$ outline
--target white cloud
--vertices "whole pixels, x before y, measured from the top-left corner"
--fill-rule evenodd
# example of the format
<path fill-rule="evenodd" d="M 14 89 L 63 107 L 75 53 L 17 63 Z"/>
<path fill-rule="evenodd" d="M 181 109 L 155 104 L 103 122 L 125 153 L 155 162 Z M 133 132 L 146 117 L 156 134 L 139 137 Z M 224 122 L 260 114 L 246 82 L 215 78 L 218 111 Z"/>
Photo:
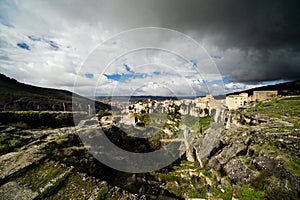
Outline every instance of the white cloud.
<path fill-rule="evenodd" d="M 46 33 L 42 30 L 30 29 L 22 19 L 18 18 L 13 20 L 16 22 L 13 26 L 7 26 L 1 23 L 0 24 L 0 42 L 1 46 L 0 57 L 0 72 L 5 74 L 20 81 L 39 86 L 60 88 L 69 90 L 73 90 L 74 82 L 77 77 L 77 72 L 92 48 L 93 48 L 102 41 L 109 35 L 107 31 L 99 31 L 102 29 L 98 27 L 90 27 L 85 24 L 74 26 L 75 27 L 67 26 L 60 29 L 53 29 Z M 18 43 L 24 43 L 29 46 L 30 50 L 23 49 L 17 46 Z M 80 83 L 85 85 L 92 81 L 79 77 Z M 33 23 L 37 23 L 41 20 L 37 17 L 31 19 Z M 52 23 L 49 19 L 44 23 Z M 57 49 L 50 45 L 57 45 Z M 97 35 L 96 32 L 101 34 Z M 30 38 L 31 36 L 36 39 Z"/>

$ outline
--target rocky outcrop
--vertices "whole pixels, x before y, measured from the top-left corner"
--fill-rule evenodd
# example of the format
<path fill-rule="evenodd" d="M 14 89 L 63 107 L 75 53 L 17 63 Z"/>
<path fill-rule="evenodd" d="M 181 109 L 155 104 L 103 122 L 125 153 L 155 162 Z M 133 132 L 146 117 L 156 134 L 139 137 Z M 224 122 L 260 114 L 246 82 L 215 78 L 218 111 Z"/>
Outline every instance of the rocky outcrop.
<path fill-rule="evenodd" d="M 218 150 L 224 146 L 221 139 L 223 129 L 225 128 L 223 127 L 224 121 L 224 117 L 225 109 L 221 106 L 214 108 L 211 118 L 213 118 L 212 119 L 210 127 L 204 132 L 204 136 L 195 137 L 193 144 L 196 154 L 197 159 L 200 163 L 202 166 L 202 162 L 207 159 L 214 155 Z"/>
<path fill-rule="evenodd" d="M 285 179 L 289 180 L 293 187 L 300 192 L 300 177 L 298 176 L 296 176 L 291 173 L 286 169 L 276 162 L 275 160 L 265 156 L 257 156 L 253 161 L 255 166 L 260 170 L 264 170 L 269 172 L 275 176 L 281 179 Z"/>
<path fill-rule="evenodd" d="M 31 190 L 17 183 L 12 181 L 5 184 L 0 187 L 0 194 L 2 199 L 19 200 L 30 200 L 34 199 L 38 197 L 38 192 L 34 192 Z"/>
<path fill-rule="evenodd" d="M 217 129 L 209 128 L 206 132 L 206 133 L 203 139 L 199 138 L 197 138 L 195 147 L 196 147 L 197 158 L 199 161 L 202 160 L 206 159 L 212 156 L 214 152 L 218 151 L 219 147 L 222 146 L 220 138 L 221 137 L 221 133 L 219 129 Z M 198 149 L 197 147 L 198 145 Z"/>
<path fill-rule="evenodd" d="M 297 171 L 291 169 L 291 162 L 295 165 L 299 161 L 290 161 L 299 159 L 299 152 L 297 148 L 299 135 L 299 131 L 292 129 L 293 125 L 291 122 L 284 121 L 284 118 L 279 119 L 269 117 L 260 113 L 251 113 L 240 110 L 224 110 L 219 109 L 212 111 L 212 122 L 209 129 L 205 131 L 203 135 L 196 137 L 193 141 L 193 147 L 196 154 L 197 161 L 200 162 L 200 166 L 207 170 L 212 169 L 221 172 L 223 184 L 238 184 L 240 183 L 253 185 L 255 187 L 260 188 L 256 185 L 263 184 L 260 180 L 265 172 L 269 174 L 265 178 L 270 186 L 268 188 L 276 187 L 288 183 L 292 186 L 284 188 L 278 189 L 290 195 L 289 191 L 297 191 L 299 195 L 300 187 L 299 185 L 300 177 Z M 272 195 L 271 190 L 262 189 L 268 195 Z M 218 122 L 222 121 L 224 118 L 223 125 L 217 126 Z M 232 183 L 225 182 L 228 178 Z"/>
<path fill-rule="evenodd" d="M 95 125 L 99 125 L 99 120 L 98 122 L 97 118 L 95 118 L 91 119 L 81 120 L 77 126 L 79 127 L 77 128 L 81 128 L 90 126 Z"/>
<path fill-rule="evenodd" d="M 56 199 L 60 199 L 64 198 L 71 199 L 138 199 L 178 199 L 175 195 L 168 192 L 161 187 L 162 182 L 147 174 L 131 174 L 118 171 L 110 168 L 97 161 L 84 147 L 74 128 L 69 128 L 35 131 L 28 131 L 24 133 L 18 129 L 2 127 L 0 132 L 0 136 L 8 132 L 12 135 L 16 133 L 22 137 L 28 137 L 33 138 L 27 144 L 19 148 L 11 149 L 12 152 L 0 156 L 0 196 L 6 199 L 42 199 L 50 197 Z M 129 142 L 125 135 L 117 137 L 121 132 L 115 128 L 106 130 L 108 134 L 119 141 L 121 145 Z M 141 151 L 143 142 L 138 142 L 134 144 L 129 143 Z M 89 125 L 86 127 L 82 126 L 80 129 L 88 129 L 96 125 Z M 91 121 L 86 121 L 82 124 L 89 124 Z M 6 142 L 14 141 L 13 137 Z M 142 150 L 149 148 L 144 146 Z"/>
<path fill-rule="evenodd" d="M 193 150 L 192 137 L 190 136 L 190 132 L 188 128 L 187 127 L 183 127 L 184 140 L 184 144 L 185 148 L 184 147 L 185 154 L 187 158 L 188 161 L 195 162 L 195 158 L 196 160 Z"/>
<path fill-rule="evenodd" d="M 232 159 L 225 165 L 223 169 L 225 174 L 235 183 L 243 183 L 247 184 L 248 183 L 252 180 L 254 176 L 254 172 L 245 164 L 245 162 L 239 159 Z"/>
<path fill-rule="evenodd" d="M 208 168 L 212 168 L 218 171 L 220 171 L 224 165 L 228 163 L 231 159 L 237 156 L 237 155 L 246 154 L 247 150 L 247 145 L 246 145 L 243 143 L 234 143 L 229 146 L 224 147 L 219 154 L 216 155 L 212 157 L 209 161 L 207 166 Z"/>

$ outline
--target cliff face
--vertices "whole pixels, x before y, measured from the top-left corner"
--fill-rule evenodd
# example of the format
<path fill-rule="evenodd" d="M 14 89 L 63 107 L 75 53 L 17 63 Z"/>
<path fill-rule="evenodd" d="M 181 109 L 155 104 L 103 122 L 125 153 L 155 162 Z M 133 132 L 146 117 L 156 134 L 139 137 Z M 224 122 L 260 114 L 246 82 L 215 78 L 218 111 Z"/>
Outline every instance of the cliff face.
<path fill-rule="evenodd" d="M 299 140 L 300 132 L 299 116 L 300 112 L 300 97 L 274 99 L 270 101 L 262 103 L 250 108 L 237 110 L 233 111 L 225 110 L 216 111 L 212 117 L 215 120 L 224 118 L 224 127 L 213 127 L 213 123 L 203 136 L 197 137 L 194 142 L 194 148 L 197 154 L 197 159 L 207 170 L 212 169 L 221 172 L 221 176 L 229 178 L 233 184 L 248 184 L 256 190 L 263 191 L 268 198 L 272 197 L 275 191 L 279 191 L 283 194 L 284 198 L 299 198 L 300 186 L 300 174 L 299 170 L 300 156 L 299 152 L 300 148 L 300 144 Z"/>
<path fill-rule="evenodd" d="M 182 103 L 180 106 L 180 113 L 183 115 L 199 117 L 203 117 L 208 115 L 212 113 L 211 112 L 212 108 L 200 108 L 194 103 Z"/>

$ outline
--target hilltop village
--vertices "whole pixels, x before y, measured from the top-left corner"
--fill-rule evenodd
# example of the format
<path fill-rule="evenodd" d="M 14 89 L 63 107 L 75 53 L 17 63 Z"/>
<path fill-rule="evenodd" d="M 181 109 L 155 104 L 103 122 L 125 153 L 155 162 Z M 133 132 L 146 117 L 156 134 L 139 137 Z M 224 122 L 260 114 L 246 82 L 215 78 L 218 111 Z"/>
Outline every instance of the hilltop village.
<path fill-rule="evenodd" d="M 249 106 L 253 102 L 263 101 L 274 98 L 278 96 L 278 91 L 274 90 L 268 90 L 264 91 L 253 91 L 253 95 L 249 96 L 248 93 L 243 92 L 243 93 L 231 95 L 227 95 L 225 100 L 219 100 L 215 99 L 212 95 L 208 94 L 204 97 L 200 97 L 195 99 L 167 100 L 161 101 L 148 99 L 135 102 L 121 110 L 121 113 L 112 115 L 108 115 L 101 118 L 101 125 L 108 125 L 112 123 L 130 125 L 140 124 L 141 120 L 137 115 L 142 115 L 147 114 L 158 113 L 165 114 L 169 112 L 169 110 L 175 106 L 179 106 L 179 113 L 183 116 L 203 117 L 211 115 L 212 110 L 217 106 L 222 106 L 230 110 L 234 110 L 243 107 Z"/>
<path fill-rule="evenodd" d="M 121 113 L 107 116 L 101 117 L 101 125 L 107 125 L 111 123 L 130 125 L 138 124 L 142 120 L 137 116 L 148 114 L 152 115 L 157 114 L 164 115 L 168 113 L 173 109 L 174 110 L 176 106 L 180 114 L 184 116 L 202 117 L 210 115 L 212 110 L 215 106 L 216 101 L 212 95 L 207 95 L 202 98 L 191 99 L 173 100 L 167 100 L 161 101 L 148 99 L 142 101 L 138 101 L 132 104 L 121 110 Z"/>

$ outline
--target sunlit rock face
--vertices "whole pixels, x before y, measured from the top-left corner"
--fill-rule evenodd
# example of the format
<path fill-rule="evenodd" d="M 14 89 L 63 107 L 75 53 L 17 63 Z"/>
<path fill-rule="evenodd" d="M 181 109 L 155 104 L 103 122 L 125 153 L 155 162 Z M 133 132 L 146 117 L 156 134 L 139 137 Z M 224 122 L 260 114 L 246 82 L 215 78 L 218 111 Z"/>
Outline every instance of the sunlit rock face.
<path fill-rule="evenodd" d="M 134 103 L 128 106 L 123 110 L 121 112 L 123 116 L 122 117 L 126 121 L 128 121 L 130 117 L 128 116 L 131 116 L 135 114 L 145 114 L 145 113 L 149 114 L 154 113 L 165 114 L 169 113 L 169 109 L 174 105 L 176 105 L 180 107 L 180 113 L 181 115 L 198 117 L 202 117 L 210 115 L 215 106 L 215 100 L 212 95 L 207 95 L 206 97 L 193 99 L 171 100 L 158 101 L 149 99 L 147 100 Z M 123 117 L 126 115 L 128 115 L 127 117 Z"/>
<path fill-rule="evenodd" d="M 296 119 L 298 119 L 298 115 L 299 103 L 299 98 L 293 97 L 289 99 L 285 98 L 264 102 L 249 108 L 232 110 L 216 106 L 212 113 L 212 120 L 211 127 L 193 141 L 197 161 L 205 164 L 201 165 L 207 170 L 211 169 L 222 172 L 222 176 L 229 178 L 234 183 L 250 184 L 256 188 L 266 187 L 265 182 L 269 189 L 263 189 L 267 195 L 272 195 L 271 188 L 279 188 L 290 198 L 295 198 L 295 193 L 290 191 L 296 191 L 299 195 L 300 187 L 300 180 L 299 173 L 290 167 L 291 163 L 296 166 L 296 161 L 299 157 L 299 142 L 294 135 L 299 135 L 299 124 Z M 291 183 L 290 187 L 283 189 L 282 186 L 287 182 Z M 223 126 L 213 126 L 217 122 L 223 122 Z"/>

